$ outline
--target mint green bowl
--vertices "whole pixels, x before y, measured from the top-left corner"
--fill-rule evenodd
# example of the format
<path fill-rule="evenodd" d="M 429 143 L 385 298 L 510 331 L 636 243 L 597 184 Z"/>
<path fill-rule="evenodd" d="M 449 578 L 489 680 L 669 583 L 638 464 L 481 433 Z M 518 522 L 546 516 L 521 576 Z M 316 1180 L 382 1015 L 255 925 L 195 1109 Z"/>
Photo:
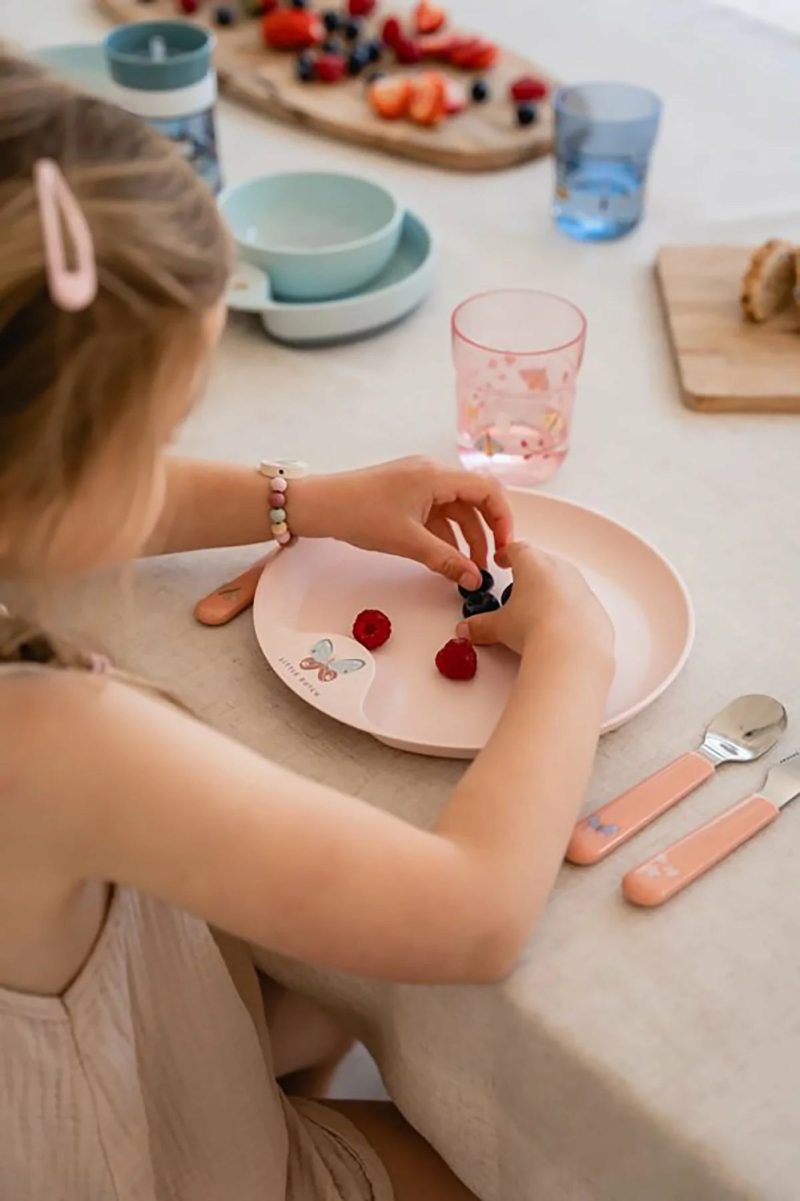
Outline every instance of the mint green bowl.
<path fill-rule="evenodd" d="M 404 211 L 390 191 L 362 177 L 324 172 L 299 172 L 262 176 L 224 191 L 219 200 L 220 210 L 234 238 L 239 257 L 268 272 L 272 294 L 278 299 L 301 301 L 324 300 L 354 292 L 379 275 L 397 249 L 403 222 Z"/>

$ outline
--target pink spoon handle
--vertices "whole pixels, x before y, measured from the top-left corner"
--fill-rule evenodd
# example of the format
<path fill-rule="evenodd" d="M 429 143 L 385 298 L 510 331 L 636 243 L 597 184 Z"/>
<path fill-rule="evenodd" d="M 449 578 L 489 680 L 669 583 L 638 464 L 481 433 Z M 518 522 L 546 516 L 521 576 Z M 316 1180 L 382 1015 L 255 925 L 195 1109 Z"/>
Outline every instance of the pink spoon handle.
<path fill-rule="evenodd" d="M 262 558 L 244 572 L 234 579 L 221 585 L 211 593 L 197 602 L 193 613 L 197 621 L 204 625 L 217 626 L 227 623 L 252 604 L 257 586 L 267 560 Z"/>
<path fill-rule="evenodd" d="M 698 752 L 691 752 L 683 756 L 600 808 L 576 825 L 566 852 L 566 858 L 572 863 L 586 865 L 598 862 L 699 786 L 713 774 L 714 768 L 711 762 Z"/>
<path fill-rule="evenodd" d="M 622 883 L 623 894 L 629 902 L 642 906 L 653 907 L 662 904 L 727 856 L 778 817 L 780 812 L 778 807 L 762 796 L 753 795 L 692 832 L 657 855 L 626 874 Z"/>

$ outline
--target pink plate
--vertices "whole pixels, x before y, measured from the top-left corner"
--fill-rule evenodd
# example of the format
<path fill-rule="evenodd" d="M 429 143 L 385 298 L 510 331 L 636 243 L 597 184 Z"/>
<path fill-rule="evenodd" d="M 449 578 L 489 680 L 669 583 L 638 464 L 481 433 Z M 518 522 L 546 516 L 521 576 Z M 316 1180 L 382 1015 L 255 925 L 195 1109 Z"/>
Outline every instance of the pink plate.
<path fill-rule="evenodd" d="M 319 710 L 394 747 L 418 753 L 458 758 L 472 758 L 488 740 L 504 704 L 516 670 L 517 657 L 503 648 L 480 648 L 478 674 L 472 682 L 453 682 L 441 677 L 434 665 L 435 652 L 449 639 L 460 616 L 461 601 L 455 586 L 407 561 L 365 552 L 333 541 L 303 541 L 272 559 L 261 578 L 254 602 L 254 625 L 259 644 L 271 667 L 294 692 Z M 653 547 L 625 527 L 594 511 L 541 493 L 512 490 L 517 535 L 578 565 L 610 614 L 616 630 L 617 668 L 603 731 L 620 726 L 652 703 L 674 680 L 688 657 L 694 634 L 693 612 L 686 588 L 673 568 Z M 391 619 L 394 633 L 388 643 L 371 655 L 350 636 L 355 614 L 367 608 L 382 609 Z M 508 573 L 494 571 L 498 594 L 508 581 Z"/>

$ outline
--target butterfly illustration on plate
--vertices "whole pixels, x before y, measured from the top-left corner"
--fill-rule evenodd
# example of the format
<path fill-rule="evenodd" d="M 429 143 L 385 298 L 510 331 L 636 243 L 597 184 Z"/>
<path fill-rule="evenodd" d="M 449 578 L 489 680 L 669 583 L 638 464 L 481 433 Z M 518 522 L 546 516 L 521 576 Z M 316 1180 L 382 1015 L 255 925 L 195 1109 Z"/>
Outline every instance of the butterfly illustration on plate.
<path fill-rule="evenodd" d="M 600 820 L 598 816 L 593 814 L 586 819 L 589 827 L 601 834 L 609 836 L 619 832 L 619 826 L 614 824 L 603 824 Z"/>
<path fill-rule="evenodd" d="M 363 669 L 366 665 L 365 660 L 348 658 L 344 659 L 337 659 L 334 655 L 334 648 L 331 640 L 326 638 L 316 643 L 308 656 L 301 660 L 300 668 L 305 671 L 317 671 L 320 682 L 326 683 L 335 681 L 339 676 L 353 673 Z"/>

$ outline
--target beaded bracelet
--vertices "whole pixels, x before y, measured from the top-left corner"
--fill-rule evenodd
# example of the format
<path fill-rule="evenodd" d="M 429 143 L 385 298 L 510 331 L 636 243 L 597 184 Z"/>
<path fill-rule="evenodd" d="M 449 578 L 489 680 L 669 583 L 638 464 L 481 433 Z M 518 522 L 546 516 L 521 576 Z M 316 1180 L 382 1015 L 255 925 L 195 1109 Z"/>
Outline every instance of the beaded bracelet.
<path fill-rule="evenodd" d="M 259 472 L 270 480 L 269 507 L 269 515 L 271 534 L 275 541 L 282 547 L 290 545 L 296 540 L 289 529 L 287 509 L 290 481 L 304 477 L 308 471 L 307 465 L 299 461 L 264 461 L 259 464 Z"/>

